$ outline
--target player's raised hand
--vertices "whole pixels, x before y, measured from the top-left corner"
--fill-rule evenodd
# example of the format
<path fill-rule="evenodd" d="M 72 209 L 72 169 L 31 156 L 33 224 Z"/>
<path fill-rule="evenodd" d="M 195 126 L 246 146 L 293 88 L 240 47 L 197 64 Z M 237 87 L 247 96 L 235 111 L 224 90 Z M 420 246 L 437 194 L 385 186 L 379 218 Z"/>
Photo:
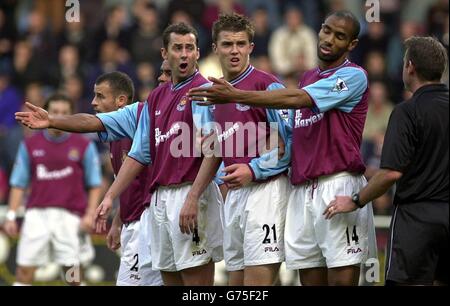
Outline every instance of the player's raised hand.
<path fill-rule="evenodd" d="M 112 201 L 109 197 L 105 197 L 96 210 L 95 215 L 93 227 L 94 227 L 96 233 L 101 233 L 106 231 L 106 226 L 108 217 L 112 208 Z"/>
<path fill-rule="evenodd" d="M 227 173 L 227 175 L 223 177 L 220 177 L 227 185 L 229 189 L 235 189 L 243 187 L 249 184 L 253 180 L 253 175 L 248 164 L 234 164 L 224 168 L 223 171 Z"/>
<path fill-rule="evenodd" d="M 220 104 L 233 102 L 235 99 L 235 94 L 237 91 L 230 83 L 225 80 L 212 77 L 207 78 L 213 83 L 212 86 L 203 86 L 191 89 L 188 94 L 189 98 L 193 101 L 197 101 L 197 105 L 206 106 L 214 104 Z"/>
<path fill-rule="evenodd" d="M 32 129 L 44 129 L 50 127 L 50 122 L 48 112 L 42 108 L 36 106 L 26 101 L 25 106 L 31 111 L 19 112 L 15 112 L 15 119 L 20 122 L 24 125 Z"/>

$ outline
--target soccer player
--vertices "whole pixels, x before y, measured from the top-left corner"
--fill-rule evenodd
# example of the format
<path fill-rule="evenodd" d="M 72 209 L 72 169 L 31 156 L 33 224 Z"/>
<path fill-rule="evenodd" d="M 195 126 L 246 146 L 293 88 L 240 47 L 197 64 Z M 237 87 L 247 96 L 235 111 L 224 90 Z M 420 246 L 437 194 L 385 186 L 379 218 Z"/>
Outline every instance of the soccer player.
<path fill-rule="evenodd" d="M 335 195 L 351 195 L 367 184 L 363 174 L 365 169 L 360 152 L 360 147 L 367 110 L 368 82 L 366 72 L 360 67 L 350 62 L 346 56 L 357 46 L 360 27 L 358 20 L 352 13 L 345 11 L 331 13 L 325 20 L 320 31 L 318 47 L 319 67 L 305 73 L 298 89 L 283 89 L 263 92 L 239 90 L 225 81 L 211 78 L 217 85 L 207 88 L 198 88 L 190 92 L 191 99 L 207 101 L 206 105 L 213 103 L 232 103 L 236 101 L 242 104 L 253 106 L 296 109 L 291 119 L 293 123 L 292 150 L 292 172 L 291 181 L 294 186 L 288 203 L 285 232 L 286 264 L 289 269 L 299 269 L 300 279 L 303 285 L 358 285 L 360 266 L 364 261 L 369 249 L 368 236 L 374 233 L 372 209 L 370 205 L 356 211 L 327 220 L 323 213 Z"/>
<path fill-rule="evenodd" d="M 118 175 L 117 179 L 105 196 L 102 205 L 111 206 L 112 201 L 145 166 L 151 163 L 152 167 L 150 190 L 152 194 L 149 223 L 152 246 L 151 253 L 153 268 L 161 271 L 165 285 L 213 285 L 214 262 L 222 259 L 222 228 L 219 213 L 221 197 L 216 183 L 210 183 L 206 190 L 202 195 L 198 208 L 199 214 L 197 231 L 187 234 L 181 233 L 178 225 L 180 210 L 202 163 L 202 157 L 195 152 L 193 135 L 197 135 L 196 129 L 200 132 L 210 117 L 208 108 L 198 107 L 195 102 L 188 101 L 186 94 L 189 89 L 208 83 L 195 68 L 199 57 L 197 31 L 183 23 L 172 25 L 166 28 L 163 34 L 163 58 L 168 60 L 172 71 L 172 81 L 157 88 L 150 95 L 142 113 L 131 151 Z M 189 150 L 176 157 L 176 151 L 180 146 L 180 139 Z M 99 223 L 104 224 L 104 216 L 100 214 Z"/>
<path fill-rule="evenodd" d="M 99 137 L 104 141 L 110 141 L 111 155 L 111 160 L 116 176 L 124 159 L 131 146 L 131 140 L 134 135 L 140 113 L 143 107 L 143 103 L 128 104 L 133 100 L 134 88 L 131 80 L 125 73 L 113 72 L 102 75 L 96 80 L 92 105 L 97 114 L 96 116 L 88 114 L 77 114 L 69 116 L 53 116 L 32 105 L 28 104 L 33 113 L 19 113 L 31 120 L 25 124 L 33 128 L 41 128 L 50 127 L 77 132 L 99 132 Z M 134 183 L 121 195 L 119 211 L 113 219 L 113 223 L 107 236 L 107 246 L 114 251 L 121 246 L 122 253 L 117 282 L 118 285 L 162 285 L 160 273 L 151 269 L 151 260 L 145 250 L 148 244 L 145 231 L 140 231 L 140 218 L 144 209 L 149 203 L 148 194 L 146 190 L 146 175 L 143 174 L 135 179 Z M 161 66 L 160 75 L 157 80 L 162 83 L 170 79 L 170 68 L 165 60 Z M 127 125 L 122 125 L 121 122 L 131 122 Z"/>
<path fill-rule="evenodd" d="M 291 131 L 277 110 L 250 107 L 236 103 L 217 105 L 212 109 L 215 121 L 218 125 L 217 138 L 222 154 L 216 160 L 216 167 L 222 158 L 226 167 L 222 170 L 228 174 L 222 178 L 231 190 L 228 193 L 224 207 L 224 254 L 227 270 L 230 271 L 229 284 L 234 286 L 239 285 L 273 285 L 281 262 L 285 260 L 284 247 L 284 227 L 290 186 L 287 177 L 287 169 L 290 163 L 290 149 Z M 224 77 L 232 86 L 242 89 L 268 91 L 285 87 L 275 77 L 254 68 L 250 63 L 250 55 L 253 49 L 254 28 L 246 17 L 236 14 L 224 14 L 213 24 L 213 51 L 219 58 Z M 180 225 L 184 233 L 193 230 L 192 218 L 196 216 L 190 212 L 189 205 L 195 205 L 202 190 L 198 190 L 198 186 L 207 186 L 202 180 L 208 181 L 216 172 L 212 168 L 209 174 L 198 178 L 194 184 L 186 205 L 180 216 Z M 286 145 L 285 155 L 279 161 L 277 149 L 266 153 L 260 150 L 260 142 L 269 138 L 271 132 L 280 135 Z M 270 130 L 269 123 L 273 123 L 275 131 Z"/>
<path fill-rule="evenodd" d="M 100 199 L 100 191 L 101 177 L 98 154 L 93 143 L 78 135 L 65 133 L 54 129 L 49 129 L 35 134 L 21 143 L 17 156 L 15 166 L 10 179 L 11 191 L 9 202 L 9 209 L 4 227 L 7 234 L 11 236 L 17 236 L 18 228 L 16 221 L 16 212 L 24 196 L 26 188 L 30 187 L 31 191 L 27 201 L 24 222 L 22 226 L 17 255 L 16 285 L 29 285 L 33 282 L 35 269 L 48 261 L 51 248 L 54 261 L 62 266 L 65 271 L 74 267 L 77 268 L 80 263 L 81 235 L 89 231 L 95 215 L 95 210 Z M 51 115 L 69 115 L 72 111 L 73 105 L 70 99 L 60 94 L 56 94 L 48 98 L 45 107 Z M 65 280 L 72 285 L 79 285 L 82 279 Z M 88 188 L 87 195 L 84 188 Z M 79 274 L 73 271 L 74 276 Z"/>
<path fill-rule="evenodd" d="M 143 269 L 145 275 L 143 278 L 139 269 L 140 221 L 140 219 L 145 207 L 144 205 L 147 196 L 146 185 L 147 174 L 145 172 L 135 178 L 133 182 L 120 196 L 120 205 L 107 236 L 107 244 L 110 249 L 115 250 L 121 246 L 121 260 L 117 280 L 117 285 L 162 285 L 162 280 L 159 272 L 148 269 Z M 115 113 L 107 114 L 103 114 L 123 108 L 133 101 L 134 89 L 131 79 L 126 74 L 119 72 L 105 73 L 97 79 L 95 83 L 94 90 L 95 95 L 92 101 L 92 105 L 103 125 L 107 127 L 116 124 L 114 117 Z M 117 175 L 124 159 L 131 147 L 134 131 L 129 131 L 126 137 L 116 140 L 111 137 L 109 137 L 111 161 L 115 175 Z M 131 113 L 137 122 L 144 105 L 144 103 L 134 103 Z M 101 133 L 100 136 L 108 137 Z"/>

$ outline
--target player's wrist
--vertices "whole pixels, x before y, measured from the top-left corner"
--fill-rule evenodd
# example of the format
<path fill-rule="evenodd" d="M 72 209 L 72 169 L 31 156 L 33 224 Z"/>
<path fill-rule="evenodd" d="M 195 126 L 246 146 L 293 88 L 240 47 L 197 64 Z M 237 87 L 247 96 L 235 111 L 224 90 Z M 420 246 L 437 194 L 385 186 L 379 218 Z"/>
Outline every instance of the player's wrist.
<path fill-rule="evenodd" d="M 8 210 L 5 216 L 5 219 L 8 221 L 16 221 L 17 215 L 16 211 L 9 209 L 11 210 Z"/>

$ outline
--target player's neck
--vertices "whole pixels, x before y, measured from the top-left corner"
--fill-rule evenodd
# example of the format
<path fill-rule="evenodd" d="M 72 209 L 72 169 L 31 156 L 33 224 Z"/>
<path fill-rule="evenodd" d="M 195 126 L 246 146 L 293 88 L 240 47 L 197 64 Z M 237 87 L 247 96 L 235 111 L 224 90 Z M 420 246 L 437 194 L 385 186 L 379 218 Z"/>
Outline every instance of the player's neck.
<path fill-rule="evenodd" d="M 344 55 L 346 56 L 343 56 L 337 60 L 332 62 L 327 62 L 319 59 L 319 69 L 323 71 L 331 69 L 338 67 L 344 63 L 347 59 L 347 54 Z"/>
<path fill-rule="evenodd" d="M 224 79 L 227 81 L 230 81 L 235 79 L 247 70 L 250 65 L 249 61 L 244 67 L 244 68 L 240 70 L 240 71 L 236 73 L 232 72 L 229 72 L 225 70 L 223 70 Z"/>
<path fill-rule="evenodd" d="M 172 82 L 173 86 L 179 85 L 178 84 L 183 82 L 188 79 L 192 76 L 197 72 L 197 69 L 195 69 L 195 70 L 188 74 L 187 75 L 186 77 L 174 76 L 172 78 Z"/>
<path fill-rule="evenodd" d="M 65 132 L 55 129 L 48 129 L 48 133 L 50 137 L 55 138 L 61 137 L 61 136 L 65 134 Z"/>

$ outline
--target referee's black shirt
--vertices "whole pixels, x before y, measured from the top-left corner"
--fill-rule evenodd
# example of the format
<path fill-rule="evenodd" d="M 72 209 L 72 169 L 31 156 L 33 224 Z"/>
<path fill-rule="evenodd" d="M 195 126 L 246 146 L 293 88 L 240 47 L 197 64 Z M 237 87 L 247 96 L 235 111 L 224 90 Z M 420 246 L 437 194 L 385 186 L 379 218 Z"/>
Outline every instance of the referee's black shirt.
<path fill-rule="evenodd" d="M 434 201 L 449 202 L 449 89 L 443 84 L 425 85 L 418 89 L 410 99 L 397 105 L 391 114 L 383 146 L 380 168 L 395 170 L 404 174 L 398 182 L 394 200 L 394 204 Z"/>

